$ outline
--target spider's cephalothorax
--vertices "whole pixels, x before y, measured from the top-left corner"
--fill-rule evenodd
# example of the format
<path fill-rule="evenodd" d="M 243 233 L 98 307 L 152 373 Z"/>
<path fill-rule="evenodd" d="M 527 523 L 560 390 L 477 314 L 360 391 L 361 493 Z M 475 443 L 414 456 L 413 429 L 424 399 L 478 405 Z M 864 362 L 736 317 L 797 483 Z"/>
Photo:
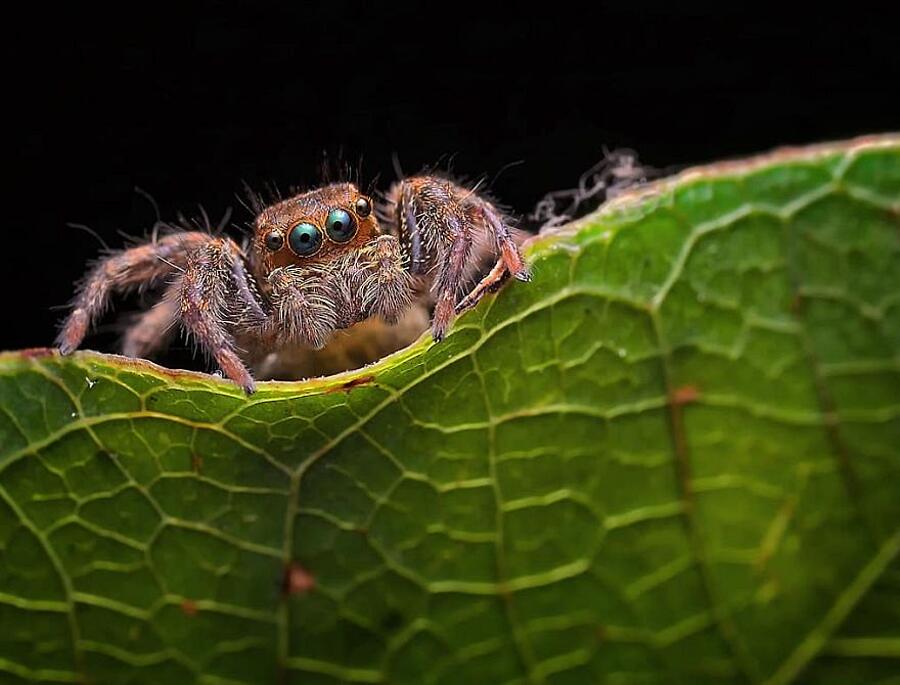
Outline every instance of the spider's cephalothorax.
<path fill-rule="evenodd" d="M 249 393 L 256 387 L 245 362 L 269 351 L 292 348 L 319 349 L 328 343 L 332 333 L 374 316 L 394 324 L 414 304 L 433 304 L 432 332 L 435 340 L 441 340 L 455 315 L 511 275 L 525 281 L 530 277 L 505 219 L 492 204 L 472 191 L 440 177 L 420 176 L 396 183 L 377 213 L 372 201 L 350 183 L 329 185 L 267 206 L 255 219 L 253 235 L 242 248 L 228 238 L 198 231 L 174 232 L 100 260 L 82 283 L 57 343 L 65 355 L 78 347 L 94 320 L 103 312 L 112 293 L 164 285 L 162 301 L 146 312 L 126 331 L 122 350 L 128 356 L 147 356 L 164 345 L 174 324 L 180 323 L 200 347 L 214 358 L 225 374 Z M 489 249 L 500 257 L 492 270 L 461 300 L 460 288 L 472 277 Z"/>

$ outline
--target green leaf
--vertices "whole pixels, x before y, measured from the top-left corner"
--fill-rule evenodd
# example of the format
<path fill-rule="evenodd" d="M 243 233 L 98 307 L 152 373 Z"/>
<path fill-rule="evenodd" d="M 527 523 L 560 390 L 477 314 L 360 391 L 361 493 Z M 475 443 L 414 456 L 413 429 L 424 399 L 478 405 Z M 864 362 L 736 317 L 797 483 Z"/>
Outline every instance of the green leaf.
<path fill-rule="evenodd" d="M 462 318 L 443 344 L 422 342 L 359 372 L 303 383 L 264 383 L 252 398 L 211 375 L 167 371 L 148 363 L 90 352 L 65 359 L 41 349 L 0 356 L 0 678 L 1 682 L 160 683 L 770 683 L 896 683 L 900 660 L 900 138 L 892 136 L 791 151 L 695 170 L 619 198 L 585 220 L 532 241 L 533 284 L 511 284 Z"/>

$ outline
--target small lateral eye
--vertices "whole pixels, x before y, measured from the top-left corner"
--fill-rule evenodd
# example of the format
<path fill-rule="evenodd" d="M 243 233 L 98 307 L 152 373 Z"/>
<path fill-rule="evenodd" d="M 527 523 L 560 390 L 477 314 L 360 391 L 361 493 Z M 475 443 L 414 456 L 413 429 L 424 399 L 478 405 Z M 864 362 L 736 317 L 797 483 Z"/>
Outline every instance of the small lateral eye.
<path fill-rule="evenodd" d="M 349 241 L 356 234 L 356 221 L 350 213 L 343 209 L 335 208 L 330 211 L 326 220 L 325 229 L 330 239 L 336 242 L 341 243 Z"/>
<path fill-rule="evenodd" d="M 270 251 L 275 252 L 281 249 L 284 243 L 284 238 L 281 232 L 272 229 L 265 237 L 265 245 Z"/>
<path fill-rule="evenodd" d="M 354 207 L 357 215 L 362 218 L 366 217 L 370 214 L 372 209 L 370 200 L 365 197 L 359 197 L 356 201 Z"/>
<path fill-rule="evenodd" d="M 319 228 L 309 223 L 304 222 L 296 225 L 292 228 L 288 237 L 290 247 L 293 252 L 299 256 L 309 256 L 317 252 L 322 242 L 322 234 Z"/>

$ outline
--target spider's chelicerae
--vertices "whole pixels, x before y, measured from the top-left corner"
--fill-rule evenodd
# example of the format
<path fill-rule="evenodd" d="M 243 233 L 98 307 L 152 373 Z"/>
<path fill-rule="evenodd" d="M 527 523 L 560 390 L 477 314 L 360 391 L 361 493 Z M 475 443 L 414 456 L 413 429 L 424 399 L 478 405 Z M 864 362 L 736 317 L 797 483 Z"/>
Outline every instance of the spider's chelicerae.
<path fill-rule="evenodd" d="M 431 328 L 435 341 L 441 340 L 455 316 L 511 275 L 526 282 L 530 276 L 507 221 L 493 204 L 473 191 L 437 176 L 417 176 L 395 183 L 377 212 L 372 200 L 350 183 L 333 184 L 292 197 L 262 209 L 243 248 L 230 239 L 199 231 L 175 232 L 101 259 L 82 283 L 57 341 L 64 355 L 77 348 L 114 293 L 160 286 L 165 288 L 160 302 L 142 314 L 124 334 L 123 353 L 145 358 L 164 345 L 176 322 L 216 361 L 225 375 L 251 394 L 256 386 L 247 365 L 267 352 L 293 348 L 312 350 L 323 348 L 335 332 L 374 316 L 392 325 L 416 306 L 434 304 Z M 459 300 L 460 291 L 491 252 L 499 256 L 496 264 L 466 296 Z"/>

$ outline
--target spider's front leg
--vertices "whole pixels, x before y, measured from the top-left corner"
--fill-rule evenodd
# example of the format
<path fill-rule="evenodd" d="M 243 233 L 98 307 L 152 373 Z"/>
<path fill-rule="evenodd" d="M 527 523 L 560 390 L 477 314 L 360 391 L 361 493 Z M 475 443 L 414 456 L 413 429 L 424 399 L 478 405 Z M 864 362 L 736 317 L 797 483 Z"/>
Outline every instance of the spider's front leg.
<path fill-rule="evenodd" d="M 266 316 L 250 287 L 246 271 L 238 246 L 230 239 L 206 237 L 206 242 L 190 254 L 180 279 L 173 287 L 179 289 L 180 308 L 178 314 L 185 327 L 204 351 L 213 357 L 226 376 L 250 394 L 255 391 L 255 382 L 237 353 L 233 336 L 228 330 L 238 326 L 249 327 L 261 325 Z"/>
<path fill-rule="evenodd" d="M 93 324 L 106 309 L 113 294 L 151 287 L 158 284 L 184 266 L 189 253 L 210 238 L 206 234 L 195 232 L 181 232 L 162 237 L 158 240 L 115 253 L 97 262 L 95 266 L 81 283 L 69 314 L 57 339 L 57 344 L 62 354 L 69 354 L 78 347 Z"/>
<path fill-rule="evenodd" d="M 446 179 L 432 176 L 421 176 L 403 180 L 393 187 L 389 196 L 397 233 L 408 255 L 408 269 L 413 276 L 431 276 L 435 308 L 432 323 L 433 339 L 442 340 L 460 305 L 471 306 L 486 292 L 497 286 L 510 275 L 524 281 L 530 280 L 530 274 L 503 216 L 496 207 L 473 191 L 462 187 Z M 482 253 L 488 247 L 499 257 L 494 269 L 460 302 L 459 295 L 463 284 L 480 266 Z"/>

